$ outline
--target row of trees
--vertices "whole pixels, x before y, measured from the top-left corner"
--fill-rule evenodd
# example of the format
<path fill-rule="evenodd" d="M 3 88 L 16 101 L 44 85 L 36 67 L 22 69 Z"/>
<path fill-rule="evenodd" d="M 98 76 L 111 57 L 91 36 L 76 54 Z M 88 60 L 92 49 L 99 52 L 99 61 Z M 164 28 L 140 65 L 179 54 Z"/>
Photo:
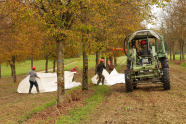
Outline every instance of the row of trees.
<path fill-rule="evenodd" d="M 184 61 L 185 60 L 184 55 L 186 43 L 186 13 L 186 1 L 184 0 L 176 0 L 171 2 L 170 2 L 166 8 L 164 9 L 166 10 L 164 14 L 163 19 L 161 30 L 164 35 L 164 37 L 168 44 L 169 48 L 170 59 L 173 60 L 171 59 L 175 60 L 175 54 L 179 49 L 180 57 L 180 61 Z"/>
<path fill-rule="evenodd" d="M 46 58 L 46 64 L 48 59 L 52 59 L 54 62 L 57 61 L 57 80 L 58 84 L 57 95 L 57 107 L 65 103 L 64 98 L 65 91 L 64 88 L 64 57 L 71 57 L 77 53 L 82 53 L 83 57 L 83 75 L 82 90 L 88 90 L 88 55 L 91 54 L 96 53 L 96 64 L 98 64 L 100 56 L 114 56 L 115 59 L 118 53 L 105 48 L 110 47 L 114 48 L 118 47 L 122 47 L 125 36 L 133 32 L 142 28 L 141 22 L 148 17 L 150 17 L 148 13 L 150 4 L 162 4 L 157 0 L 140 0 L 136 1 L 126 0 L 32 0 L 34 1 L 26 0 L 6 0 L 0 3 L 0 54 L 0 63 L 7 63 L 11 68 L 15 83 L 16 81 L 15 63 L 30 59 L 33 67 L 33 59 L 37 59 Z M 47 71 L 47 63 L 46 65 L 46 73 Z"/>

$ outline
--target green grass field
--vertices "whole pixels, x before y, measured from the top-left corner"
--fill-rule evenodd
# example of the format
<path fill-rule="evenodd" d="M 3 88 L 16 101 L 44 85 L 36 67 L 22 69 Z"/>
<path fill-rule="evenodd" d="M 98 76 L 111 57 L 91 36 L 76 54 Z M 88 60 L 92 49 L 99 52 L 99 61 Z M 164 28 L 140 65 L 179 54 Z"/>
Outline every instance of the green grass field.
<path fill-rule="evenodd" d="M 26 61 L 20 63 L 16 63 L 16 75 L 20 75 L 27 74 L 27 73 L 31 68 L 31 62 L 30 60 L 26 60 Z M 4 63 L 4 64 L 1 65 L 1 76 L 4 77 L 11 76 L 11 70 L 10 66 Z M 41 71 L 45 69 L 45 62 L 47 61 L 43 60 L 36 60 L 38 61 L 34 61 L 34 66 L 36 66 L 36 71 Z M 65 59 L 65 64 L 68 64 L 79 59 L 80 58 L 73 58 L 69 59 Z M 48 68 L 51 69 L 53 66 L 53 62 L 49 60 L 48 64 Z"/>
<path fill-rule="evenodd" d="M 180 55 L 175 55 L 175 59 L 178 60 L 180 60 Z M 182 65 L 181 63 L 181 66 L 186 67 L 186 63 L 185 61 Z M 175 64 L 173 62 L 169 62 L 169 64 Z M 170 60 L 170 55 L 168 55 L 168 59 Z M 185 60 L 186 59 L 186 55 L 184 55 Z"/>
<path fill-rule="evenodd" d="M 83 67 L 83 62 L 82 57 L 78 58 L 74 58 L 66 59 L 64 60 L 65 64 L 65 70 L 70 70 L 74 67 L 77 66 L 80 68 L 77 69 L 82 69 Z M 26 60 L 26 61 L 20 63 L 16 63 L 16 75 L 20 75 L 27 74 L 29 70 L 30 72 L 31 66 L 31 62 L 30 60 Z M 4 63 L 4 64 L 1 65 L 1 75 L 2 77 L 6 77 L 11 76 L 11 70 L 10 66 Z M 47 61 L 43 60 L 36 60 L 38 61 L 34 61 L 34 66 L 36 66 L 36 70 L 37 72 L 40 71 L 45 70 L 45 62 Z M 89 59 L 89 67 L 91 68 L 95 66 L 95 58 L 94 56 L 90 56 Z M 53 67 L 53 62 L 49 60 L 48 65 L 48 69 L 52 69 Z M 57 68 L 57 63 L 56 66 Z"/>
<path fill-rule="evenodd" d="M 81 57 L 79 58 L 74 58 L 66 59 L 64 60 L 65 64 L 65 69 L 66 71 L 70 71 L 73 67 L 78 66 L 78 69 L 83 69 L 83 58 Z M 22 75 L 26 74 L 30 71 L 31 67 L 31 62 L 30 60 L 26 60 L 26 61 L 20 63 L 16 63 L 16 75 Z M 7 77 L 11 76 L 11 70 L 10 66 L 6 65 L 7 64 L 2 64 L 1 67 L 1 76 L 3 77 Z M 34 66 L 36 66 L 36 72 L 45 70 L 45 60 L 36 60 L 38 61 L 34 61 Z M 96 56 L 94 55 L 90 55 L 88 58 L 88 68 L 95 68 L 96 64 L 95 62 L 96 60 Z M 123 57 L 118 57 L 117 61 L 119 65 L 120 64 L 124 64 L 126 62 L 122 60 L 126 58 L 122 56 Z M 53 62 L 49 60 L 48 65 L 48 69 L 52 69 L 53 65 Z M 52 70 L 49 70 L 49 72 L 52 72 Z M 57 63 L 56 66 L 57 68 Z"/>
<path fill-rule="evenodd" d="M 70 71 L 73 67 L 78 66 L 78 69 L 83 69 L 83 58 L 81 57 L 79 58 L 72 58 L 63 60 L 65 61 L 65 70 Z M 16 63 L 16 75 L 20 75 L 27 74 L 27 73 L 30 69 L 31 62 L 30 60 L 26 60 L 26 61 L 20 63 Z M 7 77 L 11 76 L 11 69 L 9 65 L 6 65 L 5 63 L 1 65 L 1 76 L 3 77 Z M 34 66 L 36 66 L 37 70 L 36 68 L 37 73 L 38 71 L 42 71 L 45 70 L 45 60 L 36 60 L 38 61 L 34 61 Z M 95 68 L 96 62 L 95 64 L 96 56 L 94 55 L 90 55 L 88 59 L 88 67 L 91 68 Z M 117 63 L 121 65 L 122 64 L 126 63 L 126 61 L 124 61 L 126 58 L 126 56 L 121 56 L 123 57 L 118 57 L 117 59 Z M 53 65 L 53 62 L 49 60 L 48 64 L 48 68 L 51 69 L 52 69 Z M 176 55 L 176 60 L 179 60 L 179 55 Z M 182 66 L 186 67 L 186 63 L 183 63 Z M 168 59 L 170 59 L 170 56 L 168 56 Z M 49 72 L 52 72 L 52 70 L 50 71 L 49 69 Z M 185 57 L 186 59 L 186 54 Z M 56 65 L 57 67 L 57 64 Z"/>
<path fill-rule="evenodd" d="M 180 55 L 176 54 L 178 55 L 175 55 L 175 59 L 178 60 L 180 60 Z M 170 55 L 168 55 L 168 59 L 170 59 Z M 185 60 L 186 59 L 186 55 L 184 55 Z M 173 59 L 173 56 L 172 57 Z"/>

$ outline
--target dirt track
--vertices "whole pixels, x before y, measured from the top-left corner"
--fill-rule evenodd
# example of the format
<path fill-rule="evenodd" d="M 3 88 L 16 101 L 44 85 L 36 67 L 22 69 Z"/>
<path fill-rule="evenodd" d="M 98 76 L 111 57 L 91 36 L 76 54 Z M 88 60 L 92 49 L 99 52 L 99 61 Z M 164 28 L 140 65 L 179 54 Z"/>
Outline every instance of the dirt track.
<path fill-rule="evenodd" d="M 180 66 L 174 65 L 170 65 L 171 85 L 171 90 L 165 92 L 162 87 L 156 85 L 144 86 L 140 86 L 138 89 L 131 93 L 126 93 L 124 85 L 120 84 L 111 87 L 112 91 L 111 95 L 107 97 L 97 109 L 97 111 L 91 115 L 88 120 L 80 122 L 85 123 L 95 124 L 99 123 L 103 124 L 112 123 L 116 124 L 133 123 L 147 124 L 148 123 L 152 124 L 153 123 L 163 124 L 167 123 L 176 124 L 174 123 L 185 124 L 186 122 L 186 68 Z"/>
<path fill-rule="evenodd" d="M 170 124 L 180 123 L 178 124 L 186 123 L 186 112 L 185 114 L 186 106 L 186 72 L 186 68 L 178 65 L 170 65 L 171 83 L 171 90 L 165 92 L 162 87 L 156 85 L 144 86 L 140 86 L 138 89 L 131 93 L 125 93 L 125 84 L 117 84 L 111 87 L 111 92 L 103 101 L 99 106 L 96 111 L 89 116 L 89 119 L 81 121 L 80 124 L 84 123 L 95 124 L 99 123 L 103 124 L 110 123 L 118 124 L 129 123 L 138 123 L 142 124 L 151 123 L 172 123 Z M 51 100 L 56 97 L 56 92 L 39 94 L 18 94 L 16 90 L 17 90 L 18 83 L 11 83 L 13 79 L 9 78 L 7 79 L 0 79 L 0 104 L 1 102 L 0 111 L 0 123 L 17 123 L 19 117 L 36 108 Z M 49 109 L 37 114 L 37 116 L 33 116 L 27 123 L 36 123 L 40 120 L 46 119 L 49 117 L 54 118 L 59 115 L 55 107 Z M 18 81 L 22 80 L 25 76 L 18 76 Z M 81 72 L 76 76 L 81 78 Z M 53 115 L 47 114 L 45 113 L 53 113 Z M 90 70 L 93 76 L 94 72 Z M 72 108 L 76 106 L 67 106 Z M 77 101 L 82 105 L 81 101 Z M 53 123 L 55 120 L 51 121 L 48 121 Z M 47 122 L 46 120 L 43 122 Z"/>

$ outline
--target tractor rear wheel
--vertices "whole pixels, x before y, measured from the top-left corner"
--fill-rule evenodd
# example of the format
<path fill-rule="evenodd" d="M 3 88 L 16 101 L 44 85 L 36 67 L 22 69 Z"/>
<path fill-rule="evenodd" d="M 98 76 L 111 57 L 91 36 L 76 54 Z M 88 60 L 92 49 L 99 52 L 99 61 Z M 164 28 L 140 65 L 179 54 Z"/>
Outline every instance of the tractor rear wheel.
<path fill-rule="evenodd" d="M 163 70 L 163 74 L 162 77 L 164 90 L 170 90 L 170 81 L 169 72 L 169 68 L 163 68 L 162 72 Z"/>
<path fill-rule="evenodd" d="M 133 92 L 133 84 L 132 86 L 133 81 L 130 79 L 129 74 L 126 70 L 125 72 L 125 80 L 126 92 Z"/>

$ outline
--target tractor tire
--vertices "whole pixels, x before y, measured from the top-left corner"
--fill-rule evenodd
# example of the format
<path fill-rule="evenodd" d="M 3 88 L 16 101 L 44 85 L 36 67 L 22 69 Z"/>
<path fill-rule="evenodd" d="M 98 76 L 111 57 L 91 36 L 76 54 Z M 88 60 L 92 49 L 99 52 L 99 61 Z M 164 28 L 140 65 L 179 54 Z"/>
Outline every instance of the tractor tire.
<path fill-rule="evenodd" d="M 161 58 L 160 62 L 161 60 L 161 63 L 162 68 L 169 68 L 168 61 L 167 57 L 162 57 L 164 58 Z"/>
<path fill-rule="evenodd" d="M 170 79 L 169 72 L 169 68 L 163 68 L 163 73 L 162 77 L 164 90 L 170 90 Z"/>
<path fill-rule="evenodd" d="M 126 92 L 133 92 L 133 88 L 132 81 L 129 76 L 129 74 L 126 70 L 125 73 L 125 80 Z"/>
<path fill-rule="evenodd" d="M 134 83 L 133 81 L 133 89 L 137 89 L 137 83 Z"/>
<path fill-rule="evenodd" d="M 127 60 L 127 70 L 128 72 L 131 68 L 131 61 L 129 60 Z"/>

